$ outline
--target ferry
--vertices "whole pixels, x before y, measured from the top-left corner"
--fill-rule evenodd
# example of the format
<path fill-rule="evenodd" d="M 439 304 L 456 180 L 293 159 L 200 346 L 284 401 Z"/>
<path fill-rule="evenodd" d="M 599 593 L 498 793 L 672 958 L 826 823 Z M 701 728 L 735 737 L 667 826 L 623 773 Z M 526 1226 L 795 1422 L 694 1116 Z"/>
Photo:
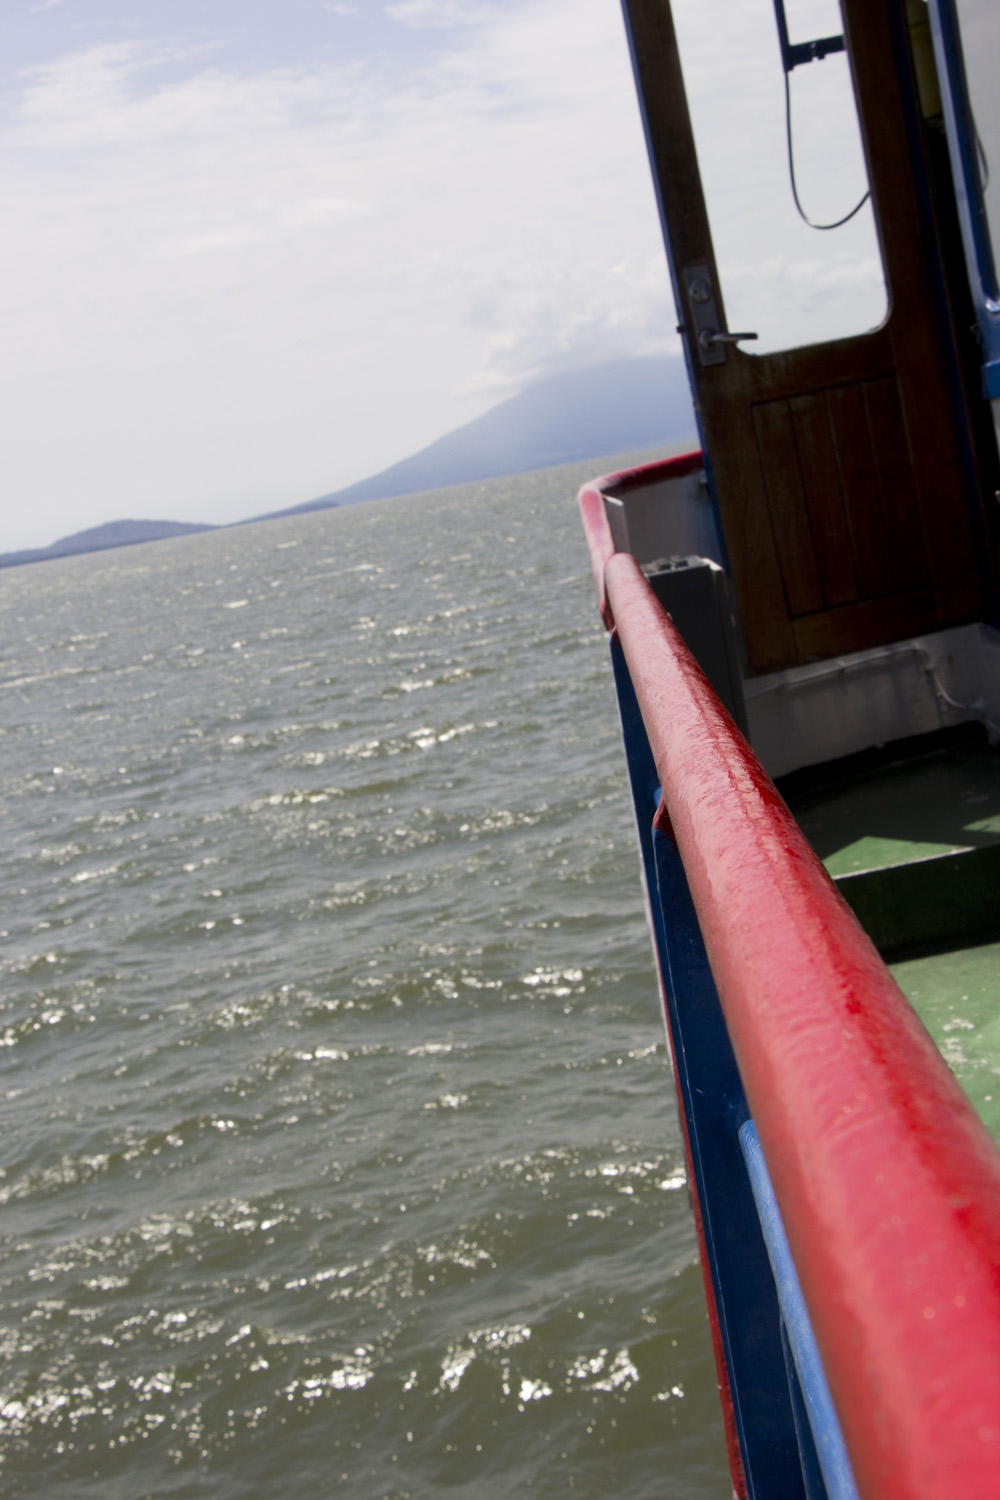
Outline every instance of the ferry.
<path fill-rule="evenodd" d="M 585 485 L 579 500 L 614 672 L 735 1493 L 742 1500 L 994 1500 L 1000 1493 L 1000 657 L 1000 297 L 992 246 L 1000 233 L 1000 6 L 977 0 L 623 0 L 623 11 L 702 447 Z"/>

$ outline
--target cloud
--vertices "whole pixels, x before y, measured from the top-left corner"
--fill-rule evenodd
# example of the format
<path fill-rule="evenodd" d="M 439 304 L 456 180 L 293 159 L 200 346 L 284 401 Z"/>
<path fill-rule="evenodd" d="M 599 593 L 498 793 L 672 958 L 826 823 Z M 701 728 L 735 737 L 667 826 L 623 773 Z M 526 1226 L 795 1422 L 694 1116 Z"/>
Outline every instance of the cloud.
<path fill-rule="evenodd" d="M 67 50 L 21 76 L 0 117 L 0 146 L 5 162 L 5 229 L 0 241 L 0 379 L 6 426 L 4 489 L 25 519 L 24 545 L 119 514 L 226 520 L 306 499 L 388 465 L 546 373 L 676 346 L 674 315 L 621 20 L 608 0 L 395 0 L 330 31 L 324 44 L 270 66 L 248 61 L 220 35 L 210 44 L 175 35 Z M 869 217 L 834 235 L 817 235 L 795 218 L 788 189 L 781 72 L 768 0 L 702 0 L 676 7 L 729 325 L 757 329 L 770 347 L 876 322 L 885 296 Z M 854 201 L 864 168 L 843 117 L 845 74 L 835 59 L 792 79 L 800 187 L 817 214 Z M 46 508 L 69 497 L 77 512 L 37 535 Z"/>
<path fill-rule="evenodd" d="M 181 519 L 233 519 L 329 490 L 401 458 L 539 374 L 663 345 L 672 338 L 673 318 L 620 21 L 602 0 L 506 0 L 502 6 L 395 6 L 409 26 L 461 12 L 465 22 L 430 53 L 373 53 L 361 62 L 318 56 L 274 69 L 222 65 L 219 52 L 170 41 L 105 45 L 69 53 L 28 74 L 2 128 L 8 220 L 0 247 L 0 296 L 6 332 L 0 372 L 9 434 L 5 490 L 37 525 L 52 496 L 71 497 L 77 512 L 49 535 L 118 514 L 166 514 Z"/>
<path fill-rule="evenodd" d="M 488 13 L 482 5 L 474 6 L 459 0 L 399 0 L 399 3 L 386 5 L 386 14 L 393 20 L 415 27 L 431 27 L 435 28 L 482 24 Z"/>

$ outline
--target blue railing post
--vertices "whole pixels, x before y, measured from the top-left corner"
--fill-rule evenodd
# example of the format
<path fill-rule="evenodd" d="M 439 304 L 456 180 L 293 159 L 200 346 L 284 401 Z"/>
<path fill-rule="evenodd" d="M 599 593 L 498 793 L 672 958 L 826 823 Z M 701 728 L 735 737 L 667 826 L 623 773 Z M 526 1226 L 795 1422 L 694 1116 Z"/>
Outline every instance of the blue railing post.
<path fill-rule="evenodd" d="M 777 1291 L 783 1325 L 799 1383 L 815 1453 L 824 1480 L 828 1500 L 859 1500 L 852 1470 L 788 1242 L 757 1132 L 751 1119 L 740 1127 L 739 1138 Z M 810 1462 L 805 1433 L 800 1440 L 805 1470 Z"/>
<path fill-rule="evenodd" d="M 680 857 L 670 835 L 653 826 L 658 804 L 658 777 L 624 655 L 614 635 L 611 650 L 629 774 L 634 800 L 649 914 L 665 999 L 665 1020 L 687 1137 L 692 1195 L 700 1222 L 702 1248 L 713 1289 L 720 1344 L 726 1367 L 735 1429 L 749 1495 L 755 1500 L 826 1500 L 806 1487 L 781 1336 L 778 1299 L 738 1133 L 749 1113 Z"/>

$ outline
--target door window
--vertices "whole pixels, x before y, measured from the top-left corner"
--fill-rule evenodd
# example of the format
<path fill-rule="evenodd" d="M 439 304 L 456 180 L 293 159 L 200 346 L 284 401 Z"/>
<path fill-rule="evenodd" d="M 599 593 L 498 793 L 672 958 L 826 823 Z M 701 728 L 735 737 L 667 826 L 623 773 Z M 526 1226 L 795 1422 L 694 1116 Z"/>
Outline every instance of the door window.
<path fill-rule="evenodd" d="M 863 333 L 882 322 L 888 312 L 886 284 L 870 201 L 841 227 L 821 231 L 809 226 L 798 213 L 792 189 L 786 121 L 786 84 L 795 180 L 802 211 L 817 224 L 828 224 L 842 218 L 867 194 L 868 184 L 849 67 L 843 50 L 784 72 L 774 0 L 673 0 L 672 6 L 728 328 L 758 332 L 758 341 L 741 346 L 751 355 Z M 841 34 L 842 23 L 837 0 L 784 0 L 790 44 Z"/>

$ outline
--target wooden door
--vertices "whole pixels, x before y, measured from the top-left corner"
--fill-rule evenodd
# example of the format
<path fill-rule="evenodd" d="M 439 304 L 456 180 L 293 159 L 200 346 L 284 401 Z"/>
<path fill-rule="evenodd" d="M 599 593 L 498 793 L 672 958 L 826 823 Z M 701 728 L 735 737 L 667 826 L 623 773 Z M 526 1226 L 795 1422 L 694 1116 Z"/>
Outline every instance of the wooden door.
<path fill-rule="evenodd" d="M 716 348 L 714 363 L 702 364 L 694 344 L 691 287 L 703 270 L 717 298 L 718 326 L 725 330 L 724 287 L 719 285 L 669 0 L 624 0 L 648 140 L 699 414 L 740 609 L 750 669 L 759 673 L 844 653 L 975 619 L 984 611 L 984 587 L 972 508 L 980 503 L 963 475 L 961 398 L 949 382 L 948 330 L 914 187 L 912 120 L 909 134 L 897 69 L 909 66 L 904 31 L 889 12 L 903 0 L 842 0 L 847 42 L 889 295 L 889 313 L 881 327 L 856 337 L 756 356 L 732 345 Z"/>

